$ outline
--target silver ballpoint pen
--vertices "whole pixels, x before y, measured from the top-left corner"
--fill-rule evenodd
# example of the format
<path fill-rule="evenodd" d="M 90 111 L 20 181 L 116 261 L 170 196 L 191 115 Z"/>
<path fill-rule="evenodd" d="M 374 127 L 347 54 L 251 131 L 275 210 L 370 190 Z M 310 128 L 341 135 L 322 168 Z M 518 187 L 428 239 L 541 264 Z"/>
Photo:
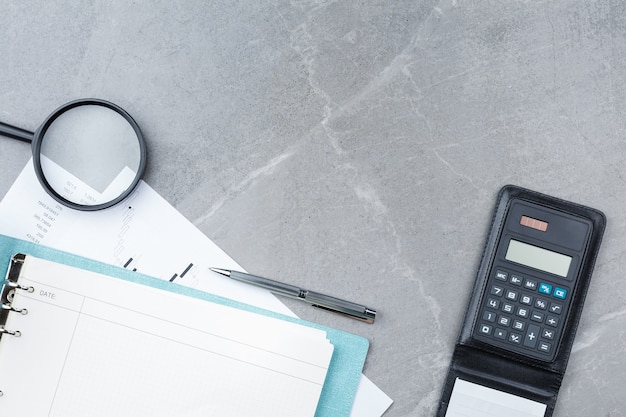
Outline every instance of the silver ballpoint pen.
<path fill-rule="evenodd" d="M 213 271 L 220 274 L 245 283 L 264 288 L 273 293 L 305 301 L 316 307 L 345 315 L 349 317 L 369 323 L 373 323 L 376 317 L 376 311 L 361 305 L 330 296 L 315 292 L 299 288 L 295 286 L 283 283 L 270 279 L 237 271 L 218 268 L 209 268 Z"/>

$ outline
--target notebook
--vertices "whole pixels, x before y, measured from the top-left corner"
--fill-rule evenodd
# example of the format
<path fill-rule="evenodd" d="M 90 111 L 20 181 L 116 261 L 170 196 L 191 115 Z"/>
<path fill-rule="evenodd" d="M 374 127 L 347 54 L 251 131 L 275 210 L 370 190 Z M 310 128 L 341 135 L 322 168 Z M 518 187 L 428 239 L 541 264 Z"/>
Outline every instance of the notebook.
<path fill-rule="evenodd" d="M 0 415 L 57 416 L 208 416 L 315 416 L 348 415 L 367 349 L 367 341 L 357 336 L 249 307 L 126 271 L 70 256 L 71 263 L 89 267 L 85 269 L 53 260 L 59 251 L 51 251 L 47 259 L 23 253 L 12 256 L 2 291 L 3 310 L 0 314 Z M 41 248 L 8 238 L 9 247 Z M 351 393 L 346 393 L 343 383 L 355 386 Z M 328 395 L 333 389 L 344 390 L 339 396 Z M 106 268 L 108 274 L 92 271 Z M 361 358 L 344 360 L 353 355 Z"/>

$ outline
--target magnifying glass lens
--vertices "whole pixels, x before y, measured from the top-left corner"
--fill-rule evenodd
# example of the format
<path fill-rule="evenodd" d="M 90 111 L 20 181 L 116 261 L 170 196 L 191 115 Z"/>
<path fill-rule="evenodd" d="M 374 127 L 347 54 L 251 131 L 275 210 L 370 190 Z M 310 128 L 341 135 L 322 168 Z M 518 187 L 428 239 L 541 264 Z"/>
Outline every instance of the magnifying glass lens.
<path fill-rule="evenodd" d="M 125 196 L 134 186 L 143 172 L 143 154 L 141 132 L 129 116 L 107 106 L 99 104 L 82 104 L 57 113 L 48 123 L 43 125 L 39 142 L 39 151 L 42 181 L 57 198 L 84 208 L 101 208 L 112 204 Z"/>

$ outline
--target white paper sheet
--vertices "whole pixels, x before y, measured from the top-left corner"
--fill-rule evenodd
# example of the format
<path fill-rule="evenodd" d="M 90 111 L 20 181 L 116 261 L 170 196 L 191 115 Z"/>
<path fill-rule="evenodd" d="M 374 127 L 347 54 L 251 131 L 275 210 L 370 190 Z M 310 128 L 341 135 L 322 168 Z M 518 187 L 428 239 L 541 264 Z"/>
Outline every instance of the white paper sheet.
<path fill-rule="evenodd" d="M 12 303 L 28 311 L 28 315 L 10 314 L 6 326 L 20 330 L 21 337 L 3 338 L 0 347 L 0 375 L 14 375 L 4 380 L 0 414 L 36 417 L 96 417 L 115 416 L 156 417 L 183 416 L 188 417 L 216 415 L 236 417 L 250 415 L 272 417 L 314 416 L 333 352 L 325 331 L 146 286 L 45 260 L 27 256 L 18 280 L 20 285 L 34 287 L 34 292 L 16 291 Z"/>
<path fill-rule="evenodd" d="M 284 314 L 295 316 L 290 310 L 268 291 L 231 280 L 209 270 L 213 266 L 230 269 L 243 270 L 240 266 L 143 181 L 128 199 L 114 207 L 96 212 L 83 212 L 70 209 L 59 204 L 42 189 L 29 162 L 0 204 L 0 234 L 30 241 L 103 262 L 135 270 L 139 272 Z M 391 399 L 366 377 L 362 375 L 351 417 L 381 417 L 392 403 Z"/>
<path fill-rule="evenodd" d="M 457 378 L 455 382 L 446 414 L 446 417 L 544 417 L 546 409 L 546 405 L 541 403 L 469 382 Z"/>

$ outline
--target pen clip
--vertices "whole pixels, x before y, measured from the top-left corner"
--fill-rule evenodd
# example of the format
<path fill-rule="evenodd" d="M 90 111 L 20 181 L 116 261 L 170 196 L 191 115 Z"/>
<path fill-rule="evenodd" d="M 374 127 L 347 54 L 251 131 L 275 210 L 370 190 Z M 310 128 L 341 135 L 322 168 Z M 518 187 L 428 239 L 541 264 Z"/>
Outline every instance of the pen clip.
<path fill-rule="evenodd" d="M 373 324 L 375 320 L 376 316 L 376 311 L 367 308 L 363 314 L 357 314 L 330 308 L 322 305 L 316 304 L 310 304 L 314 307 L 339 314 L 354 319 L 371 324 Z"/>

